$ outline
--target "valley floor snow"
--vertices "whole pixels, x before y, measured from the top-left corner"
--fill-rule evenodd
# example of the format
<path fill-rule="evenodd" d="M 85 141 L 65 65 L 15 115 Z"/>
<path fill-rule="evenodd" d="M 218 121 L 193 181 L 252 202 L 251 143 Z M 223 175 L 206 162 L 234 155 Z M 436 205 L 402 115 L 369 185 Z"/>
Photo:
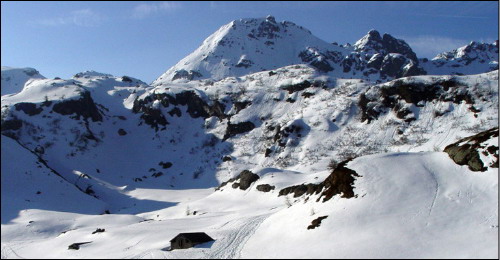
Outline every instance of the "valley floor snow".
<path fill-rule="evenodd" d="M 277 197 L 277 190 L 267 193 L 257 192 L 255 184 L 245 191 L 228 187 L 221 191 L 210 189 L 188 190 L 164 190 L 138 189 L 128 191 L 128 195 L 141 199 L 153 199 L 176 204 L 165 209 L 133 215 L 129 214 L 97 214 L 61 212 L 39 209 L 21 210 L 19 215 L 7 223 L 2 223 L 2 258 L 37 258 L 41 256 L 55 258 L 278 258 L 474 258 L 498 258 L 498 171 L 491 169 L 485 172 L 470 172 L 466 166 L 458 166 L 444 153 L 436 152 L 418 153 L 393 153 L 360 157 L 347 165 L 362 176 L 356 178 L 355 187 L 356 198 L 346 199 L 337 196 L 325 203 L 313 202 L 315 195 L 306 203 L 303 197 L 291 199 L 291 206 L 287 207 L 284 197 Z M 170 239 L 181 232 L 205 232 L 216 241 L 189 249 L 168 251 Z M 14 163 L 2 154 L 2 192 L 4 188 L 5 169 Z M 315 229 L 306 229 L 312 220 L 325 215 L 329 216 Z M 81 246 L 80 250 L 67 250 L 71 243 L 93 241 Z M 106 232 L 92 234 L 97 228 L 104 228 Z M 2 195 L 2 205 L 10 202 Z"/>

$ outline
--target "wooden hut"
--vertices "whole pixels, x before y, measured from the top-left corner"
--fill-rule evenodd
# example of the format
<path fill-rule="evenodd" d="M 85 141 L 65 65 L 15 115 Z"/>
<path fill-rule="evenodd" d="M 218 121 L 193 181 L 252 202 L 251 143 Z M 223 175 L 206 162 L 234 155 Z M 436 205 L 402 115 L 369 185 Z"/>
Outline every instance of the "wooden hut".
<path fill-rule="evenodd" d="M 171 246 L 170 250 L 177 249 L 184 249 L 193 247 L 196 245 L 208 242 L 215 241 L 215 240 L 203 232 L 195 232 L 193 233 L 180 233 L 175 237 L 171 240 L 170 239 Z"/>

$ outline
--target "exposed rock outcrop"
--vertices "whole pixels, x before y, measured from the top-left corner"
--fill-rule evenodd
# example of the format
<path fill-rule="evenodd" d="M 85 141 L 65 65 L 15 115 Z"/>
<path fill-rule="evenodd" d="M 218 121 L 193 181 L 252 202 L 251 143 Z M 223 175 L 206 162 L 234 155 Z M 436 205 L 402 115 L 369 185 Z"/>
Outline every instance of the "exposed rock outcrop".
<path fill-rule="evenodd" d="M 81 94 L 81 98 L 76 100 L 67 100 L 59 102 L 54 104 L 52 110 L 57 113 L 64 115 L 69 115 L 74 114 L 75 119 L 79 120 L 81 116 L 85 119 L 91 118 L 93 122 L 102 121 L 102 116 L 88 91 L 86 91 Z"/>
<path fill-rule="evenodd" d="M 323 202 L 330 200 L 333 196 L 341 194 L 341 198 L 350 198 L 355 197 L 354 190 L 354 186 L 355 177 L 362 177 L 354 171 L 346 167 L 346 165 L 350 160 L 342 161 L 323 182 L 316 184 L 305 184 L 297 185 L 285 188 L 279 191 L 279 196 L 287 195 L 293 193 L 295 197 L 299 197 L 305 194 L 307 195 L 320 194 L 317 200 L 318 202 L 323 197 Z"/>
<path fill-rule="evenodd" d="M 225 186 L 229 183 L 233 183 L 231 187 L 235 189 L 238 188 L 242 190 L 244 190 L 248 189 L 253 182 L 257 181 L 260 177 L 252 172 L 248 170 L 244 170 L 237 176 L 228 180 L 228 181 L 221 183 L 216 189 L 216 190 L 220 190 L 221 188 Z"/>
<path fill-rule="evenodd" d="M 444 150 L 458 165 L 467 165 L 471 171 L 486 171 L 487 167 L 498 168 L 499 166 L 499 162 L 498 141 L 493 144 L 488 144 L 488 141 L 499 136 L 499 127 L 494 128 L 466 138 L 462 139 L 457 142 L 447 146 Z"/>

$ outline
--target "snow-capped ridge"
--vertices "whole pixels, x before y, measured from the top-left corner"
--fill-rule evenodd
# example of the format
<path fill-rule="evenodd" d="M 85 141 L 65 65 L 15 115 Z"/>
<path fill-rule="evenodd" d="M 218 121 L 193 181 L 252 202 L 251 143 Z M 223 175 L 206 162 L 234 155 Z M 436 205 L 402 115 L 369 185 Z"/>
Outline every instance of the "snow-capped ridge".
<path fill-rule="evenodd" d="M 39 73 L 36 69 L 28 67 L 24 68 L 17 68 L 2 66 L 1 69 L 1 95 L 17 93 L 21 91 L 26 83 L 31 80 L 41 79 L 45 79 L 45 77 Z"/>
<path fill-rule="evenodd" d="M 93 70 L 89 70 L 81 72 L 75 74 L 73 77 L 74 78 L 80 78 L 101 77 L 114 77 L 113 75 L 105 73 L 101 73 Z"/>
<path fill-rule="evenodd" d="M 309 30 L 288 21 L 278 22 L 272 15 L 265 18 L 246 18 L 233 21 L 223 26 L 205 40 L 199 48 L 171 68 L 151 84 L 155 86 L 176 80 L 182 80 L 186 81 L 211 78 L 217 80 L 232 76 L 241 76 L 260 71 L 275 69 L 289 65 L 304 63 L 299 54 L 308 49 L 314 49 L 331 56 L 335 53 L 340 57 L 347 53 L 345 49 L 327 43 L 312 35 Z M 309 62 L 315 59 L 311 58 Z"/>
<path fill-rule="evenodd" d="M 497 70 L 499 69 L 498 61 L 499 57 L 498 40 L 492 43 L 481 43 L 473 41 L 466 45 L 451 51 L 439 54 L 433 59 L 428 61 L 424 59 L 420 64 L 426 70 L 428 74 L 439 75 L 456 75 L 477 74 Z"/>

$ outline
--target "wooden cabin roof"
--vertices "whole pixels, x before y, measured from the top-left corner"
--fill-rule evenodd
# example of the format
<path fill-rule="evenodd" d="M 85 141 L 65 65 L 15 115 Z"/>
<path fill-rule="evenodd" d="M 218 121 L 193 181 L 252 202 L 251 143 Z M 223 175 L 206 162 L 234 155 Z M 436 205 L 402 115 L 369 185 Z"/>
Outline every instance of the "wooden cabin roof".
<path fill-rule="evenodd" d="M 179 233 L 177 236 L 170 240 L 170 242 L 174 241 L 176 239 L 181 236 L 186 238 L 190 240 L 192 242 L 199 242 L 201 243 L 213 241 L 215 240 L 206 234 L 207 233 L 201 232 L 194 232 L 192 233 Z"/>

